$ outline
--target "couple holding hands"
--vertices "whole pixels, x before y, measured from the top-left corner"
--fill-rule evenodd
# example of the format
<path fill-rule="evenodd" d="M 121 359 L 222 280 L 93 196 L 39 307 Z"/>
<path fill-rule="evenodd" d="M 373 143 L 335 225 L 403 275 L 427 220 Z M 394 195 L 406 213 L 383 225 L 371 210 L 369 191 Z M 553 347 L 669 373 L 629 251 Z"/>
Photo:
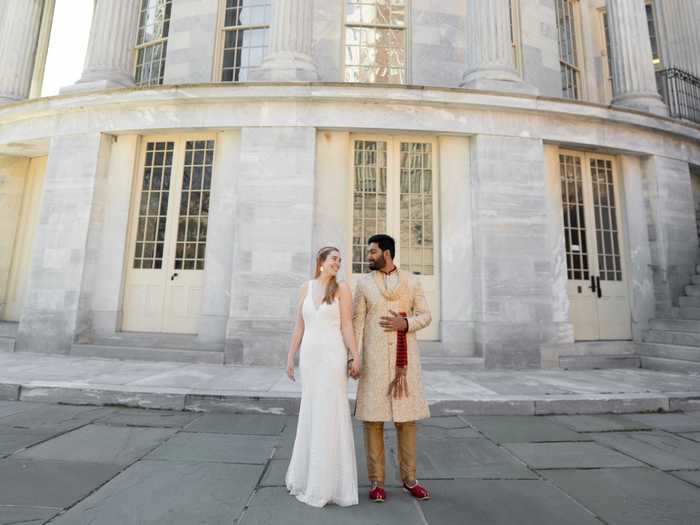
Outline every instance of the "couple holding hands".
<path fill-rule="evenodd" d="M 358 504 L 358 478 L 352 424 L 347 394 L 347 375 L 359 380 L 354 417 L 363 421 L 371 502 L 382 502 L 387 498 L 385 488 L 384 422 L 393 422 L 397 432 L 399 466 L 404 489 L 419 500 L 429 499 L 431 494 L 416 480 L 416 420 L 429 418 L 429 409 L 423 395 L 416 332 L 430 324 L 431 316 L 419 281 L 413 274 L 398 269 L 394 264 L 395 242 L 389 235 L 379 234 L 368 239 L 367 258 L 371 272 L 359 279 L 353 299 L 349 284 L 335 280 L 341 264 L 340 250 L 333 247 L 322 248 L 317 254 L 315 278 L 302 285 L 297 317 L 288 356 L 287 374 L 294 381 L 294 358 L 298 351 L 302 390 L 302 395 L 294 447 L 286 477 L 286 489 L 300 501 L 319 508 L 330 502 L 345 507 Z"/>

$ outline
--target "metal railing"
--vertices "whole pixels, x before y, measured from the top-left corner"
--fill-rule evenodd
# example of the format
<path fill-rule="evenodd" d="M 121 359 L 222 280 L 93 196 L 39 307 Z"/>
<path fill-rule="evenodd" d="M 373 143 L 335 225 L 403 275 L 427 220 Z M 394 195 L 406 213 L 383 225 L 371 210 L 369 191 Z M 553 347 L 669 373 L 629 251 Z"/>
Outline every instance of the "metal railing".
<path fill-rule="evenodd" d="M 684 119 L 698 123 L 700 123 L 700 79 L 692 74 L 677 68 L 669 68 L 656 72 L 657 85 L 661 96 L 668 107 L 671 117 Z"/>

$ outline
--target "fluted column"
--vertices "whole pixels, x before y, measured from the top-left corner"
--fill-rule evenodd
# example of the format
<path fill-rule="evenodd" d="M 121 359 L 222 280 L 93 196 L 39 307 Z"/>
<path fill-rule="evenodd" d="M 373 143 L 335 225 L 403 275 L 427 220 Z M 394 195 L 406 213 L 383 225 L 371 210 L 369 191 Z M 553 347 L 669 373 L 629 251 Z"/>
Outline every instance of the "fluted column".
<path fill-rule="evenodd" d="M 700 77 L 700 2 L 687 0 L 663 0 L 655 2 L 654 7 L 661 58 L 664 68 L 678 68 Z"/>
<path fill-rule="evenodd" d="M 272 9 L 272 19 L 268 52 L 261 66 L 255 71 L 251 72 L 251 79 L 262 81 L 312 81 L 318 79 L 318 74 L 311 55 L 312 34 L 313 0 L 273 0 Z"/>
<path fill-rule="evenodd" d="M 0 104 L 7 103 L 27 98 L 29 94 L 33 72 L 43 5 L 43 0 L 0 0 Z"/>
<path fill-rule="evenodd" d="M 465 59 L 465 69 L 462 86 L 469 88 L 503 91 L 536 92 L 535 88 L 524 83 L 515 67 L 513 53 L 510 23 L 510 0 L 466 0 L 466 35 L 467 41 Z"/>
<path fill-rule="evenodd" d="M 97 0 L 95 5 L 90 32 L 88 48 L 83 73 L 77 84 L 64 88 L 61 92 L 76 90 L 101 89 L 134 85 L 132 66 L 133 62 L 133 51 L 135 47 L 139 12 L 141 0 Z"/>
<path fill-rule="evenodd" d="M 631 108 L 662 115 L 667 115 L 668 111 L 657 90 L 654 67 L 652 61 L 652 54 L 644 0 L 608 0 L 608 7 L 613 73 L 613 105 Z"/>

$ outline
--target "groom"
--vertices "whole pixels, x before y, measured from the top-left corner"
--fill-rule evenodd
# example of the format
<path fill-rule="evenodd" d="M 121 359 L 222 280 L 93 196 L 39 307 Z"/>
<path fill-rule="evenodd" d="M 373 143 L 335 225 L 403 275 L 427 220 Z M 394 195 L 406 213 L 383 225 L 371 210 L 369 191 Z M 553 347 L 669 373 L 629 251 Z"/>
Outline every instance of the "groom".
<path fill-rule="evenodd" d="M 424 398 L 420 375 L 420 364 L 415 332 L 429 325 L 431 317 L 420 283 L 410 272 L 400 270 L 394 265 L 395 241 L 389 235 L 381 234 L 369 238 L 367 258 L 372 272 L 359 279 L 355 292 L 353 322 L 356 340 L 362 354 L 362 368 L 357 392 L 356 417 L 364 423 L 368 473 L 370 484 L 369 500 L 382 503 L 386 497 L 384 488 L 385 468 L 383 422 L 393 422 L 397 432 L 400 471 L 404 488 L 420 501 L 430 499 L 430 493 L 416 481 L 416 421 L 430 417 L 427 403 Z"/>

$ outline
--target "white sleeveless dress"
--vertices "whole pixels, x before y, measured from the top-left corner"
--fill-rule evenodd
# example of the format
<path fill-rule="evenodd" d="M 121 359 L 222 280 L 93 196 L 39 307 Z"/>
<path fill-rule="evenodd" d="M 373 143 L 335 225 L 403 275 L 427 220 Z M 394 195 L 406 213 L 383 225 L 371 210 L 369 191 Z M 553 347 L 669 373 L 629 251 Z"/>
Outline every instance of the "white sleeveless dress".
<path fill-rule="evenodd" d="M 296 435 L 292 454 L 286 477 L 286 487 L 299 501 L 315 507 L 322 507 L 329 502 L 341 506 L 350 506 L 358 503 L 358 478 L 352 426 L 347 391 L 347 351 L 342 337 L 339 301 L 335 300 L 332 304 L 322 303 L 317 309 L 313 301 L 312 282 L 309 282 L 302 309 L 305 328 L 300 351 L 299 367 L 301 376 L 302 394 Z"/>

